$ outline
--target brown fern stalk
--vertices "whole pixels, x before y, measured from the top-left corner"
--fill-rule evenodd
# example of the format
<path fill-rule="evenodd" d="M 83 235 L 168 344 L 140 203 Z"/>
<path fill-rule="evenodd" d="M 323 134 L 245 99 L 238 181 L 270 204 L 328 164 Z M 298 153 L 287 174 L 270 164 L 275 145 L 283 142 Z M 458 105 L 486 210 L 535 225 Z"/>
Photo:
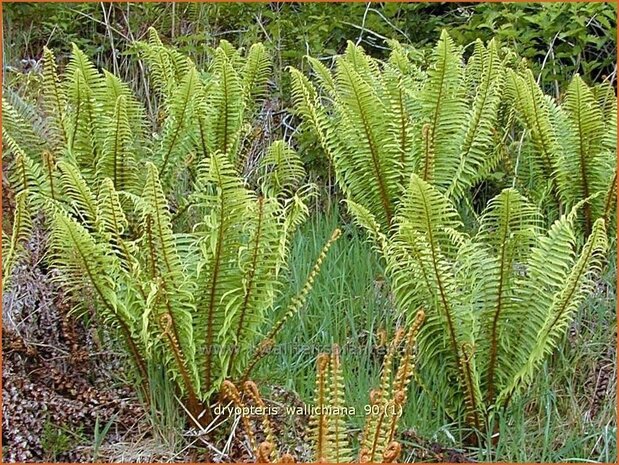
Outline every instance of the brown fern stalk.
<path fill-rule="evenodd" d="M 183 355 L 178 338 L 178 334 L 174 325 L 174 321 L 169 308 L 168 313 L 163 314 L 159 319 L 160 326 L 164 335 L 167 339 L 185 386 L 187 390 L 189 411 L 193 417 L 197 419 L 202 417 L 204 410 L 199 401 L 191 380 L 187 371 L 186 361 Z"/>
<path fill-rule="evenodd" d="M 318 462 L 326 462 L 327 458 L 328 422 L 325 407 L 328 403 L 329 392 L 327 382 L 327 378 L 329 366 L 329 358 L 328 354 L 319 354 L 317 361 L 317 366 L 315 402 L 317 411 L 317 416 L 315 420 L 316 424 L 313 426 L 316 428 L 315 437 L 315 457 Z"/>
<path fill-rule="evenodd" d="M 271 445 L 271 452 L 264 458 L 271 459 L 278 454 L 275 446 L 276 442 L 273 428 L 268 415 L 262 413 L 260 418 L 262 429 L 265 435 L 265 441 Z M 244 391 L 254 404 L 264 411 L 266 406 L 259 392 L 257 385 L 252 381 L 246 381 L 243 385 Z"/>
<path fill-rule="evenodd" d="M 363 435 L 364 445 L 360 452 L 359 461 L 364 462 L 374 462 L 382 443 L 382 434 L 384 431 L 384 423 L 389 403 L 393 394 L 393 388 L 391 376 L 393 371 L 393 363 L 396 352 L 404 336 L 404 331 L 399 329 L 394 336 L 384 360 L 381 375 L 381 379 L 379 388 L 372 391 L 370 395 L 370 404 L 378 406 L 378 413 L 375 414 L 373 410 L 367 417 Z"/>
<path fill-rule="evenodd" d="M 241 421 L 243 425 L 243 428 L 248 439 L 252 450 L 257 451 L 256 441 L 254 431 L 249 417 L 243 414 L 245 407 L 240 394 L 235 384 L 228 380 L 226 380 L 222 383 L 220 395 L 221 400 L 226 400 L 230 402 L 241 411 Z"/>

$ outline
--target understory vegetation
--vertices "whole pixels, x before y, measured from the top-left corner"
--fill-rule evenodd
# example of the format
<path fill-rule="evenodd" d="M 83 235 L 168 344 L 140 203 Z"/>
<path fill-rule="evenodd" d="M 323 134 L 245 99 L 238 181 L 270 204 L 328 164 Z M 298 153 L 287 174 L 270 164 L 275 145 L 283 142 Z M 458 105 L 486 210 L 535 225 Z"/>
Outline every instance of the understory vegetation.
<path fill-rule="evenodd" d="M 612 5 L 367 4 L 339 5 L 296 4 L 15 5 L 6 8 L 4 40 L 21 54 L 5 53 L 2 111 L 3 175 L 3 459 L 7 461 L 378 462 L 501 461 L 505 462 L 616 461 L 616 244 L 617 128 L 615 13 Z M 39 30 L 22 28 L 34 12 L 50 14 Z"/>

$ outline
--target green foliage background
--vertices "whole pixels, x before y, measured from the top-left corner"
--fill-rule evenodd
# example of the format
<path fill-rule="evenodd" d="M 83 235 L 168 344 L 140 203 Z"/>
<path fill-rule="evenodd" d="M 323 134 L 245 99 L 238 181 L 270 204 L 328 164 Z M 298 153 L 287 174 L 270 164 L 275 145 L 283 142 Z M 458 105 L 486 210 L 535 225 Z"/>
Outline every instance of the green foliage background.
<path fill-rule="evenodd" d="M 383 38 L 388 37 L 423 49 L 436 42 L 442 28 L 448 27 L 453 38 L 459 43 L 470 43 L 479 38 L 486 41 L 494 37 L 513 48 L 517 54 L 534 62 L 534 70 L 542 70 L 544 82 L 557 80 L 559 85 L 577 71 L 588 80 L 597 81 L 615 71 L 616 39 L 616 4 L 608 2 L 537 3 L 339 3 L 335 4 L 274 2 L 250 4 L 152 3 L 118 4 L 9 3 L 4 6 L 5 62 L 14 64 L 21 58 L 40 59 L 43 46 L 68 54 L 71 42 L 75 42 L 88 56 L 93 57 L 106 68 L 114 61 L 113 46 L 124 52 L 129 38 L 143 38 L 149 26 L 155 27 L 162 36 L 199 64 L 206 54 L 205 45 L 213 46 L 221 39 L 226 39 L 238 46 L 248 46 L 260 40 L 275 50 L 280 64 L 298 65 L 305 54 L 329 56 L 342 52 L 347 40 L 357 40 L 373 55 L 384 56 L 386 51 Z M 16 56 L 15 50 L 26 51 L 22 56 Z"/>

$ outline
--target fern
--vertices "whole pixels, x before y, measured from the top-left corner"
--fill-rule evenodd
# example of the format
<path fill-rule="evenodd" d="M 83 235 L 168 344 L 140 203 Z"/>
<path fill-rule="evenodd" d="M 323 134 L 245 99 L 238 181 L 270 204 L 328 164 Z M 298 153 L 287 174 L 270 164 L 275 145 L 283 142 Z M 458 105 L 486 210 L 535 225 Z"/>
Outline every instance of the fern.
<path fill-rule="evenodd" d="M 115 189 L 130 192 L 135 192 L 138 188 L 138 176 L 133 153 L 133 136 L 129 122 L 127 103 L 125 97 L 121 95 L 117 99 L 112 118 L 106 125 L 109 129 L 104 140 L 102 153 L 97 162 L 96 170 L 98 179 L 108 178 L 111 179 L 114 185 Z"/>
<path fill-rule="evenodd" d="M 441 405 L 449 415 L 462 417 L 468 424 L 482 431 L 490 424 L 493 412 L 498 408 L 507 406 L 513 395 L 531 380 L 539 363 L 557 344 L 575 310 L 590 288 L 593 276 L 597 274 L 607 246 L 604 220 L 599 219 L 582 250 L 577 254 L 574 224 L 578 206 L 543 233 L 540 211 L 515 190 L 507 189 L 491 200 L 482 215 L 479 230 L 473 237 L 461 232 L 461 224 L 451 202 L 435 188 L 414 174 L 395 222 L 393 234 L 385 237 L 367 209 L 353 204 L 351 210 L 360 224 L 370 231 L 386 261 L 399 308 L 406 313 L 422 305 L 426 310 L 426 323 L 419 336 L 420 351 L 426 355 L 419 366 L 420 377 L 431 381 L 441 392 Z"/>
<path fill-rule="evenodd" d="M 18 200 L 14 233 L 2 235 L 9 272 L 31 230 L 29 218 L 43 212 L 43 224 L 51 229 L 49 264 L 78 311 L 95 308 L 97 320 L 122 336 L 148 399 L 149 374 L 154 366 L 164 367 L 167 381 L 173 385 L 192 421 L 204 424 L 211 418 L 210 407 L 227 379 L 238 380 L 249 374 L 259 358 L 252 355 L 254 347 L 271 344 L 287 319 L 301 309 L 334 237 L 319 257 L 301 293 L 288 306 L 285 317 L 267 326 L 286 267 L 290 237 L 308 215 L 307 199 L 311 193 L 299 155 L 282 142 L 274 144 L 262 157 L 261 179 L 244 179 L 239 161 L 243 159 L 241 139 L 249 112 L 265 96 L 270 62 L 264 47 L 256 44 L 245 56 L 224 41 L 215 51 L 210 72 L 200 73 L 190 60 L 162 43 L 153 29 L 146 42 L 136 45 L 150 72 L 151 83 L 159 95 L 160 122 L 147 121 L 145 110 L 128 85 L 107 71 L 100 72 L 75 45 L 64 73 L 59 73 L 52 53 L 46 50 L 43 115 L 53 122 L 51 139 L 39 141 L 31 135 L 37 132 L 31 115 L 7 104 L 3 139 L 8 161 L 9 185 Z M 258 193 L 249 186 L 262 186 Z"/>
<path fill-rule="evenodd" d="M 210 152 L 218 151 L 235 161 L 237 156 L 236 151 L 240 137 L 241 126 L 245 102 L 243 96 L 243 83 L 229 58 L 221 47 L 216 52 L 212 71 L 214 78 L 214 82 L 206 96 L 207 112 L 207 143 Z"/>
<path fill-rule="evenodd" d="M 265 155 L 260 161 L 259 170 L 261 174 L 261 184 L 263 192 L 266 192 L 273 196 L 283 195 L 288 197 L 298 190 L 306 176 L 305 170 L 302 161 L 297 153 L 282 140 L 275 142 L 270 146 Z"/>
<path fill-rule="evenodd" d="M 336 180 L 348 199 L 368 209 L 384 230 L 391 226 L 411 174 L 415 173 L 455 199 L 464 198 L 475 184 L 487 178 L 500 161 L 495 128 L 499 121 L 506 61 L 493 41 L 486 47 L 478 41 L 468 64 L 464 66 L 461 54 L 447 33 L 443 32 L 433 53 L 427 70 L 421 69 L 397 42 L 391 42 L 392 51 L 389 62 L 383 64 L 365 54 L 362 49 L 349 43 L 346 51 L 339 59 L 334 73 L 314 59 L 310 61 L 323 95 L 297 70 L 292 70 L 292 98 L 297 112 L 316 135 L 334 167 Z"/>
<path fill-rule="evenodd" d="M 10 237 L 7 236 L 5 241 L 5 236 L 3 230 L 3 242 L 2 247 L 3 253 L 2 257 L 3 283 L 4 289 L 8 288 L 10 281 L 13 267 L 24 251 L 24 245 L 29 239 L 32 233 L 32 221 L 28 196 L 28 191 L 25 190 L 18 193 L 15 200 L 16 204 L 13 217 L 12 231 Z"/>
<path fill-rule="evenodd" d="M 44 61 L 43 78 L 43 107 L 47 117 L 52 121 L 51 126 L 53 129 L 53 142 L 56 146 L 64 144 L 67 140 L 67 135 L 65 119 L 66 102 L 66 98 L 64 90 L 61 85 L 54 54 L 51 50 L 45 48 L 43 57 Z"/>

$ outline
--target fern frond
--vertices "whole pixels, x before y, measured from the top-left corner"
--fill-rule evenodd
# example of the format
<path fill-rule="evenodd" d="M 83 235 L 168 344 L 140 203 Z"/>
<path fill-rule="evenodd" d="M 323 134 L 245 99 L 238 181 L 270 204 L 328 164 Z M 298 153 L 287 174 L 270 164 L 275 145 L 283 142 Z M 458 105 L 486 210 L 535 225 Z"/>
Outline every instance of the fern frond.
<path fill-rule="evenodd" d="M 97 96 L 97 100 L 102 103 L 104 113 L 109 116 L 113 115 L 116 108 L 116 104 L 120 96 L 124 97 L 127 114 L 131 130 L 137 139 L 137 144 L 144 143 L 142 139 L 145 135 L 145 119 L 146 121 L 145 111 L 142 103 L 137 100 L 128 84 L 124 82 L 119 78 L 105 70 L 103 72 L 105 83 L 104 90 L 101 95 Z"/>
<path fill-rule="evenodd" d="M 218 151 L 226 155 L 232 162 L 236 161 L 237 154 L 236 152 L 239 141 L 243 114 L 245 106 L 242 81 L 224 50 L 220 48 L 216 50 L 212 73 L 213 84 L 208 89 L 207 98 L 207 142 L 210 152 Z"/>
<path fill-rule="evenodd" d="M 551 120 L 551 109 L 549 100 L 544 95 L 535 80 L 531 71 L 526 69 L 524 76 L 518 75 L 514 70 L 507 70 L 507 90 L 517 114 L 530 134 L 535 150 L 532 161 L 539 173 L 539 177 L 550 183 L 553 196 L 557 197 L 557 187 L 553 177 L 557 164 L 559 148 L 556 132 Z"/>
<path fill-rule="evenodd" d="M 138 188 L 138 179 L 137 168 L 133 151 L 133 136 L 129 122 L 126 98 L 121 95 L 117 99 L 113 116 L 106 123 L 107 130 L 105 136 L 102 153 L 96 164 L 97 175 L 98 179 L 108 178 L 112 180 L 115 189 L 131 192 L 136 192 Z"/>
<path fill-rule="evenodd" d="M 31 110 L 26 104 L 22 104 L 22 107 L 26 106 L 26 109 L 17 109 L 3 94 L 2 101 L 2 130 L 3 134 L 10 135 L 10 139 L 27 153 L 34 155 L 39 153 L 43 148 L 45 144 L 41 134 L 42 128 L 35 129 L 42 124 L 38 115 Z M 12 95 L 6 88 L 3 93 Z M 19 97 L 12 97 L 16 99 Z"/>
<path fill-rule="evenodd" d="M 53 138 L 52 143 L 57 146 L 63 146 L 68 140 L 65 120 L 66 100 L 66 96 L 59 77 L 54 53 L 45 46 L 43 56 L 43 99 L 42 106 L 47 116 L 51 121 L 50 126 L 53 132 L 52 136 Z"/>
<path fill-rule="evenodd" d="M 282 139 L 271 144 L 266 153 L 260 161 L 259 170 L 261 174 L 261 182 L 262 190 L 268 195 L 276 197 L 280 195 L 291 195 L 301 184 L 306 175 L 302 160 L 296 152 L 288 145 Z"/>
<path fill-rule="evenodd" d="M 160 39 L 157 32 L 153 27 L 149 27 L 148 32 L 148 41 L 136 43 L 136 47 L 149 68 L 151 83 L 156 91 L 163 100 L 163 105 L 167 108 L 169 102 L 184 76 L 189 72 L 192 67 L 190 60 L 176 51 L 165 46 Z"/>
<path fill-rule="evenodd" d="M 223 346 L 234 346 L 235 350 L 228 363 L 228 376 L 236 377 L 239 366 L 246 366 L 247 354 L 257 339 L 257 334 L 260 324 L 265 320 L 265 310 L 272 306 L 277 288 L 272 278 L 281 260 L 279 253 L 279 245 L 282 221 L 282 209 L 275 199 L 259 197 L 256 206 L 247 211 L 245 227 L 249 242 L 238 251 L 238 265 L 241 276 L 241 286 L 226 293 L 227 306 L 226 314 L 219 338 Z M 239 358 L 241 354 L 241 361 L 234 364 Z"/>
<path fill-rule="evenodd" d="M 84 52 L 80 50 L 78 46 L 74 43 L 72 43 L 72 52 L 71 57 L 65 71 L 66 75 L 71 76 L 75 75 L 78 71 L 83 77 L 87 86 L 95 93 L 99 90 L 104 83 L 101 75 L 94 65 L 89 59 Z M 68 86 L 72 85 L 69 81 Z"/>
<path fill-rule="evenodd" d="M 76 68 L 73 74 L 69 76 L 67 93 L 69 102 L 73 110 L 68 117 L 68 128 L 69 132 L 68 149 L 71 156 L 77 163 L 86 177 L 94 180 L 95 164 L 102 149 L 102 143 L 99 130 L 102 125 L 96 106 L 94 93 L 88 84 L 81 68 Z"/>
<path fill-rule="evenodd" d="M 284 312 L 282 317 L 274 324 L 269 332 L 258 346 L 244 371 L 241 379 L 246 380 L 258 361 L 269 353 L 279 332 L 287 321 L 299 312 L 305 304 L 310 291 L 328 253 L 331 248 L 341 235 L 341 229 L 336 229 L 323 247 L 315 262 L 313 267 L 307 277 L 304 285 L 300 292 L 294 297 L 291 300 Z"/>
<path fill-rule="evenodd" d="M 417 174 L 424 180 L 432 183 L 442 189 L 447 187 L 455 175 L 459 165 L 459 160 L 456 154 L 457 148 L 456 144 L 462 131 L 462 121 L 466 120 L 466 107 L 464 101 L 465 92 L 461 57 L 448 33 L 444 30 L 433 53 L 433 63 L 428 72 L 428 78 L 420 96 L 422 107 L 423 123 L 428 129 L 427 150 L 422 153 L 422 158 L 417 164 Z"/>
<path fill-rule="evenodd" d="M 612 166 L 608 164 L 603 151 L 604 125 L 603 114 L 591 90 L 577 74 L 569 85 L 562 108 L 566 111 L 569 132 L 568 147 L 561 153 L 557 167 L 559 175 L 559 190 L 567 205 L 571 207 L 581 200 L 586 199 L 593 194 L 606 190 L 612 171 Z M 603 215 L 602 198 L 584 203 L 583 208 L 585 234 L 589 235 L 594 220 Z"/>
<path fill-rule="evenodd" d="M 262 43 L 255 43 L 249 49 L 246 60 L 240 75 L 243 76 L 243 88 L 246 96 L 261 100 L 265 97 L 265 93 L 267 89 L 268 80 L 271 69 L 271 62 L 270 57 L 266 49 Z"/>
<path fill-rule="evenodd" d="M 216 368 L 225 361 L 219 359 L 215 351 L 218 345 L 220 332 L 225 323 L 228 306 L 224 296 L 234 290 L 243 289 L 242 275 L 237 265 L 237 257 L 240 249 L 243 245 L 243 230 L 237 226 L 243 223 L 251 210 L 252 198 L 224 153 L 215 152 L 207 159 L 202 161 L 199 167 L 198 209 L 201 205 L 210 208 L 204 212 L 203 224 L 196 230 L 200 236 L 200 245 L 201 255 L 197 280 L 196 307 L 203 309 L 196 319 L 198 341 L 204 352 L 198 355 L 202 365 L 203 388 L 208 392 L 216 387 L 219 383 L 215 376 L 225 376 L 225 370 Z"/>
<path fill-rule="evenodd" d="M 97 205 L 96 198 L 92 191 L 76 166 L 66 161 L 59 161 L 58 165 L 60 176 L 61 185 L 64 193 L 74 215 L 82 220 L 82 222 L 88 225 L 90 230 L 94 232 L 98 229 Z"/>
<path fill-rule="evenodd" d="M 147 166 L 147 176 L 143 194 L 146 208 L 142 219 L 146 229 L 144 240 L 148 253 L 151 278 L 155 285 L 147 301 L 151 313 L 149 326 L 166 341 L 166 358 L 172 362 L 167 365 L 172 369 L 172 374 L 181 379 L 181 385 L 188 400 L 190 410 L 194 416 L 202 413 L 198 395 L 201 387 L 195 360 L 196 352 L 192 319 L 196 311 L 191 292 L 186 282 L 171 226 L 168 207 L 156 167 L 150 162 Z"/>
<path fill-rule="evenodd" d="M 5 247 L 4 240 L 3 243 L 2 264 L 3 284 L 4 289 L 8 289 L 11 277 L 12 268 L 19 258 L 24 249 L 24 245 L 30 238 L 32 234 L 32 218 L 30 208 L 30 203 L 28 197 L 28 191 L 24 190 L 16 194 L 15 199 L 15 208 L 13 217 L 12 232 L 9 240 Z"/>
<path fill-rule="evenodd" d="M 189 151 L 188 146 L 191 142 L 191 138 L 194 127 L 192 120 L 194 109 L 194 104 L 193 100 L 196 98 L 199 78 L 195 68 L 191 68 L 184 77 L 178 87 L 170 98 L 169 105 L 169 112 L 164 125 L 161 142 L 160 146 L 158 150 L 160 158 L 159 171 L 163 176 L 170 165 L 174 165 L 182 155 L 186 155 Z"/>
<path fill-rule="evenodd" d="M 318 356 L 317 360 L 315 393 L 314 401 L 316 414 L 310 420 L 310 428 L 314 431 L 312 435 L 314 446 L 314 456 L 318 462 L 326 462 L 329 448 L 328 439 L 328 419 L 326 413 L 326 407 L 328 403 L 329 388 L 328 384 L 329 364 L 329 355 L 323 353 Z"/>
<path fill-rule="evenodd" d="M 475 79 L 474 94 L 471 107 L 468 111 L 467 123 L 461 147 L 459 148 L 460 160 L 459 167 L 447 191 L 449 195 L 457 199 L 464 194 L 464 190 L 470 187 L 479 180 L 484 178 L 498 163 L 497 157 L 489 156 L 493 146 L 493 136 L 497 122 L 499 106 L 501 102 L 504 76 L 504 72 L 495 41 L 491 41 L 487 49 L 478 40 L 473 56 L 469 61 L 478 62 L 478 75 Z"/>
<path fill-rule="evenodd" d="M 562 257 L 545 255 L 543 259 L 547 261 L 552 257 L 555 269 L 564 279 L 557 282 L 552 279 L 552 288 L 547 285 L 553 277 L 549 265 L 543 266 L 539 261 L 542 257 L 540 252 L 533 254 L 531 263 L 532 275 L 527 287 L 523 289 L 527 303 L 533 311 L 524 324 L 529 340 L 520 339 L 526 347 L 514 347 L 521 356 L 514 368 L 514 374 L 509 383 L 504 386 L 497 399 L 498 404 L 506 402 L 523 386 L 532 380 L 535 371 L 546 355 L 557 346 L 575 312 L 594 285 L 594 277 L 599 274 L 606 255 L 608 245 L 604 220 L 599 218 L 593 225 L 591 233 L 572 267 L 568 262 L 560 261 Z M 565 224 L 570 222 L 563 219 L 553 228 L 555 233 L 564 228 L 571 229 Z M 549 300 L 551 305 L 542 307 L 541 305 Z M 541 246 L 548 247 L 547 243 Z"/>
<path fill-rule="evenodd" d="M 476 350 L 481 361 L 478 369 L 486 371 L 483 385 L 487 393 L 486 402 L 491 406 L 494 400 L 496 382 L 495 377 L 497 365 L 501 364 L 506 349 L 502 343 L 510 336 L 505 333 L 511 331 L 507 320 L 513 313 L 513 307 L 517 305 L 514 269 L 517 263 L 526 258 L 538 235 L 541 217 L 536 209 L 523 196 L 513 189 L 507 189 L 490 201 L 482 216 L 479 230 L 476 239 L 488 248 L 492 258 L 481 263 L 485 270 L 479 270 L 477 274 L 480 283 L 476 297 L 482 308 L 480 316 L 480 327 L 488 333 L 480 341 Z"/>
<path fill-rule="evenodd" d="M 400 214 L 396 221 L 397 231 L 388 250 L 388 269 L 392 277 L 394 290 L 400 308 L 406 310 L 422 306 L 428 309 L 426 323 L 419 341 L 424 353 L 440 353 L 443 361 L 439 368 L 432 359 L 425 358 L 423 368 L 432 371 L 432 375 L 449 381 L 453 376 L 461 384 L 466 395 L 468 414 L 473 417 L 475 426 L 482 427 L 479 413 L 482 409 L 475 360 L 467 355 L 466 348 L 475 345 L 474 320 L 474 309 L 461 300 L 463 296 L 459 292 L 459 276 L 452 262 L 459 252 L 450 232 L 458 229 L 460 225 L 458 216 L 448 199 L 435 188 L 414 174 L 400 209 Z M 411 280 L 411 271 L 415 279 Z"/>
<path fill-rule="evenodd" d="M 315 76 L 317 77 L 322 87 L 329 95 L 334 96 L 336 91 L 336 87 L 334 79 L 332 74 L 330 70 L 319 60 L 315 58 L 310 56 L 305 57 L 309 63 Z"/>
<path fill-rule="evenodd" d="M 118 193 L 115 189 L 113 181 L 106 177 L 102 182 L 99 191 L 97 199 L 97 211 L 96 215 L 100 231 L 107 239 L 115 253 L 119 257 L 122 267 L 128 272 L 134 271 L 137 264 L 135 245 L 127 240 L 127 234 L 129 230 L 129 223 L 120 201 Z"/>
<path fill-rule="evenodd" d="M 373 89 L 347 61 L 341 59 L 338 63 L 336 81 L 338 85 L 338 112 L 342 120 L 338 132 L 344 149 L 335 156 L 333 161 L 337 171 L 341 171 L 341 178 L 346 184 L 352 200 L 363 204 L 372 210 L 381 223 L 389 226 L 395 213 L 394 201 L 399 193 L 399 184 L 402 166 L 400 162 L 401 158 L 398 143 L 383 116 L 386 109 L 383 102 Z"/>
<path fill-rule="evenodd" d="M 5 147 L 5 153 L 11 155 L 14 159 L 12 164 L 8 169 L 8 175 L 11 188 L 17 193 L 27 190 L 41 194 L 49 195 L 49 187 L 45 180 L 46 179 L 42 172 L 41 165 L 37 163 L 29 156 L 24 151 L 7 131 L 4 126 L 2 129 L 2 141 Z"/>
<path fill-rule="evenodd" d="M 140 316 L 130 312 L 122 300 L 117 298 L 114 261 L 104 246 L 96 242 L 92 235 L 77 222 L 55 206 L 51 205 L 47 208 L 52 212 L 52 225 L 50 245 L 52 252 L 51 263 L 60 271 L 56 277 L 70 293 L 84 297 L 86 290 L 92 289 L 94 299 L 98 303 L 104 320 L 120 330 L 143 380 L 148 380 L 146 366 L 142 355 L 143 349 L 139 343 L 138 330 Z"/>

